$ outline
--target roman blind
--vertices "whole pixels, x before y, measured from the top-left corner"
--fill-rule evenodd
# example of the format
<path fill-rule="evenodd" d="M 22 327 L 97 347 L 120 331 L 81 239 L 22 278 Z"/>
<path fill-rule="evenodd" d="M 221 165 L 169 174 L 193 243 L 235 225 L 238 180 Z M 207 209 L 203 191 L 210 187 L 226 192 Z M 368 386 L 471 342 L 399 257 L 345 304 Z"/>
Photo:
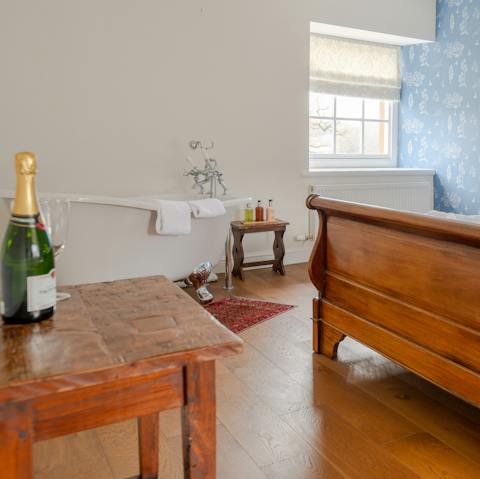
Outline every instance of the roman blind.
<path fill-rule="evenodd" d="M 401 83 L 399 63 L 400 59 L 400 49 L 396 46 L 387 45 L 327 36 L 311 33 L 310 38 L 310 90 L 319 93 L 387 100 L 399 100 Z"/>

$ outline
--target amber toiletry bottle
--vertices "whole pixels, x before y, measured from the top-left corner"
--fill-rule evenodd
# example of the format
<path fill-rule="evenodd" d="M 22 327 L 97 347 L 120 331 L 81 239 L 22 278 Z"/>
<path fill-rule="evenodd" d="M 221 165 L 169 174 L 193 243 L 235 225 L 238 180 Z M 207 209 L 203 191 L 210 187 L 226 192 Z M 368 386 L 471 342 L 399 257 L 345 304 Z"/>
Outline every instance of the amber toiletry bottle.
<path fill-rule="evenodd" d="M 271 199 L 270 198 L 269 203 L 266 212 L 266 220 L 269 221 L 274 221 L 275 219 L 275 212 L 273 206 L 273 200 Z"/>
<path fill-rule="evenodd" d="M 255 221 L 264 221 L 264 208 L 262 205 L 260 200 L 258 200 L 256 209 L 255 210 Z"/>

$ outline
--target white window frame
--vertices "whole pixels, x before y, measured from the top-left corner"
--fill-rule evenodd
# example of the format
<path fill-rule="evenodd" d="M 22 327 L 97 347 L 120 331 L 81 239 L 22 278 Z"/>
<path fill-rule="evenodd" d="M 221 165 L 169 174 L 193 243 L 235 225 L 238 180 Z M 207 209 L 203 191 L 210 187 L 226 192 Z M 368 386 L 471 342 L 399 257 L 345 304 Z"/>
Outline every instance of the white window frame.
<path fill-rule="evenodd" d="M 397 167 L 398 146 L 398 120 L 399 110 L 398 101 L 386 101 L 390 104 L 389 121 L 390 128 L 389 135 L 389 148 L 390 154 L 386 155 L 371 155 L 319 154 L 309 154 L 309 171 L 315 171 L 324 168 L 393 168 Z M 354 121 L 359 121 L 359 118 L 336 118 L 336 100 L 335 103 L 333 120 L 334 126 L 334 144 L 336 143 L 335 134 L 336 124 L 335 120 Z M 320 117 L 309 115 L 309 119 L 322 119 L 331 120 L 333 117 Z M 365 144 L 363 139 L 365 119 L 362 112 L 362 144 Z M 368 121 L 376 122 L 369 119 Z"/>

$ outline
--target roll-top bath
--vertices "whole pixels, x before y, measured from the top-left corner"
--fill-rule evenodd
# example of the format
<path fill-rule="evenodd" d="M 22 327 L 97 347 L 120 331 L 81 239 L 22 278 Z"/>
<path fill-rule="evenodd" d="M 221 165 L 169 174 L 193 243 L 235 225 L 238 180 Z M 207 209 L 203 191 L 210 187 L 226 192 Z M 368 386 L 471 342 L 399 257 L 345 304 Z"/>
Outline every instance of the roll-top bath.
<path fill-rule="evenodd" d="M 313 347 L 316 352 L 335 358 L 339 342 L 346 336 L 350 336 L 434 383 L 476 405 L 480 406 L 480 225 L 329 199 L 311 195 L 307 200 L 307 208 L 318 211 L 319 224 L 318 233 L 309 264 L 309 275 L 319 294 L 313 301 Z"/>
<path fill-rule="evenodd" d="M 162 274 L 172 280 L 182 279 L 188 276 L 197 265 L 208 260 L 214 265 L 218 264 L 225 255 L 225 239 L 234 213 L 239 206 L 245 204 L 248 198 L 220 197 L 221 203 L 227 214 L 209 217 L 198 217 L 200 213 L 192 215 L 190 233 L 180 235 L 160 235 L 157 231 L 158 210 L 162 200 L 192 203 L 198 208 L 197 200 L 205 198 L 197 195 L 168 194 L 155 196 L 131 197 L 108 197 L 89 195 L 63 194 L 40 194 L 40 199 L 53 198 L 68 199 L 70 204 L 69 232 L 64 253 L 59 259 L 57 267 L 59 285 L 80 284 Z M 0 232 L 8 222 L 11 199 L 14 192 L 0 190 Z"/>

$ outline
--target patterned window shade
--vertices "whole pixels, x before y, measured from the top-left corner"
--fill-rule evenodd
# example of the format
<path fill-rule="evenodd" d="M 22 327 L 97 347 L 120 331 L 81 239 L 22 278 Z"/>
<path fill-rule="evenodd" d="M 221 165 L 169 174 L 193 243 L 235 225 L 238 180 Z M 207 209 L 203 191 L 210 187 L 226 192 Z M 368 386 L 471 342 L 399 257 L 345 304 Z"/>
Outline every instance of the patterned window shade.
<path fill-rule="evenodd" d="M 349 96 L 387 100 L 399 100 L 401 84 L 399 63 L 400 53 L 399 47 L 334 37 L 330 37 L 312 33 L 310 37 L 310 90 L 314 92 L 344 96 Z"/>

